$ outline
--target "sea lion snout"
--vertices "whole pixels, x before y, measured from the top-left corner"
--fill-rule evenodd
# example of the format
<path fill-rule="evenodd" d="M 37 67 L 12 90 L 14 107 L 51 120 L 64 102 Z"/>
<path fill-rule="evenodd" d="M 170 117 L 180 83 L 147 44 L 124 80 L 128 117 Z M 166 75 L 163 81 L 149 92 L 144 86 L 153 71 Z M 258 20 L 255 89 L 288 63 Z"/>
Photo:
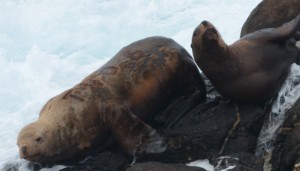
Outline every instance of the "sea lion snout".
<path fill-rule="evenodd" d="M 206 30 L 204 34 L 206 38 L 210 39 L 210 40 L 214 39 L 217 40 L 218 38 L 218 33 L 216 29 L 214 28 L 210 28 Z"/>
<path fill-rule="evenodd" d="M 201 22 L 195 29 L 193 33 L 193 37 L 202 37 L 203 33 L 204 33 L 208 30 L 211 29 L 215 29 L 215 28 L 209 21 L 205 20 Z M 216 29 L 215 32 L 217 33 Z"/>
<path fill-rule="evenodd" d="M 28 147 L 25 143 L 24 145 L 19 146 L 19 152 L 20 158 L 25 158 L 28 154 Z"/>
<path fill-rule="evenodd" d="M 199 26 L 207 29 L 212 28 L 214 28 L 214 26 L 212 25 L 213 24 L 206 20 L 203 20 L 200 24 Z"/>
<path fill-rule="evenodd" d="M 209 23 L 205 20 L 200 23 L 203 24 L 205 26 L 209 25 L 207 24 Z"/>

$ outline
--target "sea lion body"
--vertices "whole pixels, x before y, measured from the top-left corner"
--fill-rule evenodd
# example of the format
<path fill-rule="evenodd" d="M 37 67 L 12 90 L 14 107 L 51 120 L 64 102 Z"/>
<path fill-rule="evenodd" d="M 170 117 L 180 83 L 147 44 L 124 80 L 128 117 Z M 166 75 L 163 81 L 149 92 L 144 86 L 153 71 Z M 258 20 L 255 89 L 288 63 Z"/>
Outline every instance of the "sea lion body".
<path fill-rule="evenodd" d="M 206 21 L 204 21 L 195 29 L 192 41 L 193 54 L 197 64 L 219 92 L 221 94 L 225 97 L 233 100 L 237 102 L 247 103 L 249 102 L 264 103 L 274 97 L 281 87 L 289 72 L 290 66 L 293 62 L 297 62 L 300 54 L 294 43 L 290 39 L 299 27 L 300 19 L 300 14 L 297 18 L 282 26 L 277 28 L 265 29 L 246 35 L 231 45 L 226 45 L 218 32 L 212 24 Z"/>
<path fill-rule="evenodd" d="M 206 95 L 206 91 L 204 83 L 192 57 L 188 54 L 186 50 L 174 41 L 170 39 L 161 37 L 151 37 L 133 43 L 120 50 L 115 56 L 99 69 L 87 77 L 81 82 L 72 88 L 51 99 L 45 104 L 40 113 L 38 120 L 23 128 L 19 134 L 17 142 L 20 150 L 20 157 L 31 161 L 48 163 L 60 161 L 80 154 L 94 146 L 105 148 L 109 143 L 108 139 L 113 136 L 123 149 L 130 154 L 154 153 L 163 151 L 165 148 L 164 139 L 152 128 L 143 122 L 152 117 L 157 113 L 164 109 L 176 98 L 183 96 L 192 96 L 198 94 L 198 100 L 205 99 Z"/>
<path fill-rule="evenodd" d="M 263 0 L 263 1 L 259 3 L 251 13 L 242 27 L 241 36 L 242 37 L 247 34 L 255 32 L 255 31 L 267 28 L 275 28 L 280 26 L 284 23 L 290 21 L 300 14 L 300 1 L 298 0 Z M 300 39 L 300 35 L 296 38 Z M 300 31 L 300 29 L 297 30 Z"/>

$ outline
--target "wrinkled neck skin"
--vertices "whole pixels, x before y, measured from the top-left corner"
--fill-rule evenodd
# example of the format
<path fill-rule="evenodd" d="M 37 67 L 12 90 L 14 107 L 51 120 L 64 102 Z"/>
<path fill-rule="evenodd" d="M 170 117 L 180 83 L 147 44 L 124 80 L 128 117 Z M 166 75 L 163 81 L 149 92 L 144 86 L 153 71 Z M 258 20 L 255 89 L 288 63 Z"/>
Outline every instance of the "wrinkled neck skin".
<path fill-rule="evenodd" d="M 48 132 L 47 132 L 51 140 L 47 143 L 47 152 L 50 152 L 47 154 L 43 154 L 45 155 L 41 156 L 38 162 L 42 164 L 52 165 L 53 164 L 64 160 L 70 157 L 74 154 L 78 154 L 79 150 L 73 142 L 73 141 L 62 142 L 62 137 L 66 138 L 69 136 L 64 135 L 63 130 L 62 128 L 58 127 L 56 129 L 52 129 L 54 125 L 49 125 L 48 123 L 48 127 L 51 128 Z M 41 123 L 45 124 L 48 122 L 43 122 Z"/>

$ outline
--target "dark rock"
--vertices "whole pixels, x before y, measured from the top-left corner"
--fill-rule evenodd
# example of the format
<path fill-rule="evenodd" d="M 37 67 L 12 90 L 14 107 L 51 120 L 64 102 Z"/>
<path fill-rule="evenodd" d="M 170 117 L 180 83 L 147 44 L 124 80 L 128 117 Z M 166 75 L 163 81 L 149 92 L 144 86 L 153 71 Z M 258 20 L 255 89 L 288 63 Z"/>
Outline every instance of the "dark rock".
<path fill-rule="evenodd" d="M 264 122 L 265 113 L 263 109 L 259 106 L 255 105 L 239 105 L 239 112 L 241 117 L 240 122 L 236 130 L 233 134 L 233 135 L 229 137 L 227 148 L 225 148 L 224 154 L 226 155 L 241 152 L 245 152 L 254 153 L 255 151 L 258 136 L 259 136 L 263 122 Z"/>
<path fill-rule="evenodd" d="M 90 157 L 84 160 L 85 161 L 77 162 L 65 163 L 68 167 L 64 169 L 61 170 L 64 171 L 120 171 L 124 170 L 128 167 L 130 158 L 119 150 L 112 150 L 110 151 L 102 152 L 93 157 Z"/>
<path fill-rule="evenodd" d="M 298 157 L 293 167 L 293 171 L 300 171 L 300 157 Z"/>
<path fill-rule="evenodd" d="M 146 162 L 144 163 L 138 163 L 131 167 L 126 170 L 127 171 L 204 171 L 206 170 L 198 167 L 191 167 L 181 164 L 166 164 L 158 162 Z"/>
<path fill-rule="evenodd" d="M 254 153 L 258 136 L 264 119 L 264 111 L 260 106 L 252 105 L 238 105 L 238 111 L 232 103 L 219 101 L 210 101 L 198 105 L 194 109 L 187 113 L 174 125 L 167 125 L 162 129 L 158 129 L 169 138 L 167 151 L 159 154 L 149 154 L 142 156 L 138 159 L 138 162 L 148 161 L 151 160 L 169 163 L 185 163 L 193 160 L 209 158 L 220 155 L 222 153 L 226 155 L 238 152 L 247 152 Z M 235 128 L 233 128 L 234 124 L 237 120 L 237 114 L 240 114 L 240 119 Z M 173 116 L 170 113 L 166 121 L 172 120 Z M 173 113 L 175 116 L 177 113 Z M 231 134 L 229 133 L 231 129 Z"/>

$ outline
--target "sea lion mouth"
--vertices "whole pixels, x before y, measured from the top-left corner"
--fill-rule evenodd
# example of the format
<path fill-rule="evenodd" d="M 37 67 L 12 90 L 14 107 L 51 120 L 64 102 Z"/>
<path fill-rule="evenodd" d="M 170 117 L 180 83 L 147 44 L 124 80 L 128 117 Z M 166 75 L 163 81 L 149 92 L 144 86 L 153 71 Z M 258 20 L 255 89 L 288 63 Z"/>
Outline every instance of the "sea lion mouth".
<path fill-rule="evenodd" d="M 40 153 L 36 153 L 38 154 L 35 154 L 23 156 L 21 158 L 31 161 L 36 161 L 41 158 L 39 157 L 41 156 Z"/>
<path fill-rule="evenodd" d="M 214 28 L 209 28 L 204 32 L 207 34 L 217 34 L 217 30 Z"/>
<path fill-rule="evenodd" d="M 218 34 L 217 30 L 213 27 L 211 28 L 209 28 L 205 30 L 204 34 L 203 34 L 205 39 L 212 40 L 217 40 L 218 38 Z"/>

